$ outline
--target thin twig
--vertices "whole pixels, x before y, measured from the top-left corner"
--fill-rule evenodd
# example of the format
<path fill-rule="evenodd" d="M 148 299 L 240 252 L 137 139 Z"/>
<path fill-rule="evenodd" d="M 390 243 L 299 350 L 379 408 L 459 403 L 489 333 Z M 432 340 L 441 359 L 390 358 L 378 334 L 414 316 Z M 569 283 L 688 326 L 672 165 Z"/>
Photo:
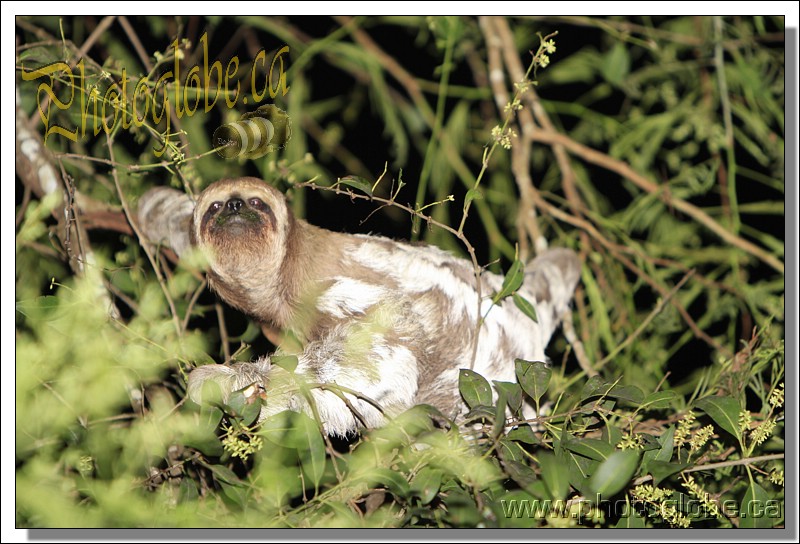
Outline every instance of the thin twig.
<path fill-rule="evenodd" d="M 112 282 L 105 280 L 104 283 L 107 289 L 116 297 L 121 300 L 135 313 L 139 313 L 139 305 L 132 299 L 116 286 Z"/>
<path fill-rule="evenodd" d="M 220 341 L 222 345 L 224 358 L 225 361 L 229 361 L 231 357 L 227 328 L 224 316 L 224 310 L 222 304 L 215 302 L 215 309 L 218 321 L 220 334 Z"/>
<path fill-rule="evenodd" d="M 102 19 L 79 49 L 77 49 L 77 52 L 73 61 L 68 64 L 70 71 L 75 68 L 78 63 L 88 52 L 94 45 L 103 33 L 113 22 L 116 16 L 107 16 Z M 50 95 L 47 95 L 42 101 L 39 107 L 40 111 L 47 111 L 50 101 Z M 112 80 L 112 84 L 115 88 L 119 87 Z"/>
<path fill-rule="evenodd" d="M 330 133 L 323 128 L 317 122 L 311 115 L 303 114 L 301 120 L 303 128 L 309 135 L 317 141 L 320 147 L 324 152 L 328 153 L 342 164 L 348 173 L 364 177 L 368 177 L 371 173 L 369 169 L 363 164 L 363 162 L 337 140 L 330 138 Z"/>
<path fill-rule="evenodd" d="M 682 212 L 696 220 L 730 244 L 755 257 L 782 274 L 785 272 L 784 264 L 774 256 L 752 243 L 728 231 L 701 209 L 685 200 L 675 197 L 658 185 L 640 174 L 627 164 L 608 155 L 581 144 L 567 136 L 556 132 L 542 130 L 535 133 L 532 137 L 533 141 L 562 145 L 570 152 L 593 164 L 614 172 L 627 179 L 648 193 L 660 195 L 665 204 Z"/>
<path fill-rule="evenodd" d="M 591 237 L 607 248 L 618 261 L 646 282 L 664 298 L 667 294 L 667 289 L 661 285 L 637 266 L 629 259 L 623 255 L 623 250 L 604 237 L 593 224 L 582 218 L 576 217 L 555 207 L 537 194 L 537 205 L 545 212 L 560 220 L 577 227 L 588 233 Z M 679 312 L 684 320 L 696 336 L 727 357 L 733 355 L 730 350 L 719 344 L 700 328 L 684 307 L 677 300 L 672 300 L 672 304 Z"/>
<path fill-rule="evenodd" d="M 602 368 L 618 354 L 626 348 L 648 327 L 655 317 L 661 313 L 666 305 L 677 293 L 680 289 L 693 275 L 695 271 L 691 270 L 662 298 L 653 309 L 632 334 L 630 335 L 605 357 L 595 365 L 594 370 L 597 371 Z"/>
<path fill-rule="evenodd" d="M 512 146 L 512 169 L 520 194 L 520 200 L 517 221 L 520 260 L 526 261 L 531 253 L 528 243 L 529 238 L 536 254 L 547 247 L 547 242 L 541 234 L 538 224 L 535 202 L 529 192 L 538 190 L 534 186 L 530 173 L 530 147 L 526 142 L 518 143 Z M 481 17 L 480 24 L 483 30 L 488 49 L 489 80 L 498 110 L 501 115 L 511 102 L 505 87 L 505 79 L 502 67 L 501 51 L 502 41 L 496 34 L 492 32 L 493 25 L 491 17 Z M 531 132 L 535 129 L 530 111 L 521 109 L 518 113 L 520 129 L 523 133 Z"/>
<path fill-rule="evenodd" d="M 59 252 L 52 248 L 40 243 L 32 241 L 23 241 L 21 244 L 22 247 L 28 247 L 41 254 L 54 259 L 59 260 L 66 259 L 65 255 Z"/>
<path fill-rule="evenodd" d="M 15 85 L 16 104 L 15 113 L 15 162 L 16 172 L 25 187 L 29 189 L 40 198 L 48 194 L 57 193 L 67 202 L 66 214 L 51 212 L 58 222 L 58 238 L 66 253 L 66 259 L 71 269 L 78 275 L 83 275 L 86 262 L 94 262 L 87 235 L 79 222 L 70 220 L 69 210 L 71 194 L 65 193 L 66 173 L 60 163 L 61 171 L 57 171 L 53 157 L 46 148 L 40 134 L 33 129 L 31 120 L 21 110 L 19 88 Z M 107 306 L 109 315 L 114 319 L 119 319 L 119 314 L 106 289 L 98 290 L 98 299 Z M 76 258 L 66 250 L 73 234 L 79 242 L 82 258 Z"/>
<path fill-rule="evenodd" d="M 166 281 L 158 265 L 154 255 L 139 227 L 134 219 L 134 215 L 130 209 L 126 198 L 122 189 L 116 167 L 112 167 L 111 171 L 115 186 L 125 215 L 128 221 L 140 242 L 151 265 L 155 273 L 168 304 L 177 335 L 180 337 L 182 332 L 180 323 L 174 302 L 166 284 Z M 106 133 L 107 146 L 109 153 L 109 157 L 112 162 L 116 162 L 114 153 L 112 137 Z"/>
<path fill-rule="evenodd" d="M 28 184 L 24 184 L 23 195 L 19 210 L 16 216 L 15 221 L 15 227 L 18 228 L 25 216 L 25 213 L 30 202 L 32 192 L 31 188 Z"/>
<path fill-rule="evenodd" d="M 326 384 L 319 384 L 318 388 L 324 391 L 328 391 L 336 395 L 347 407 L 364 428 L 368 428 L 367 422 L 363 415 L 356 409 L 345 395 L 338 387 L 337 385 L 330 386 Z"/>
<path fill-rule="evenodd" d="M 353 396 L 368 403 L 378 410 L 383 415 L 385 415 L 383 407 L 378 402 L 363 394 L 355 390 L 338 384 L 324 383 L 308 383 L 308 388 L 316 388 L 333 392 L 333 388 L 335 388 L 342 392 Z M 353 413 L 358 415 L 359 419 L 363 420 L 363 417 L 356 411 Z"/>
<path fill-rule="evenodd" d="M 182 324 L 182 331 L 186 331 L 188 327 L 188 323 L 189 321 L 194 307 L 201 294 L 205 289 L 207 285 L 207 280 L 204 279 L 200 284 L 195 290 L 187 306 L 186 312 Z"/>
<path fill-rule="evenodd" d="M 576 177 L 568 156 L 562 146 L 555 144 L 553 150 L 556 160 L 562 175 L 562 187 L 566 196 L 573 214 L 580 216 L 584 205 L 575 184 Z M 524 78 L 524 69 L 514 45 L 513 35 L 507 21 L 501 17 L 495 17 L 495 27 L 502 41 L 505 62 L 513 79 L 521 82 Z M 543 107 L 534 88 L 530 87 L 528 91 L 522 95 L 522 99 L 529 105 L 539 125 L 546 131 L 551 132 L 555 131 L 553 124 Z M 529 130 L 524 133 L 526 138 L 531 137 L 537 131 Z"/>
<path fill-rule="evenodd" d="M 712 470 L 734 466 L 749 465 L 757 463 L 775 460 L 785 459 L 785 453 L 779 453 L 775 454 L 771 454 L 750 458 L 746 458 L 694 466 L 684 469 L 679 473 L 688 473 L 701 471 Z M 652 480 L 652 475 L 646 475 L 637 479 L 632 482 L 633 485 L 640 485 Z"/>
<path fill-rule="evenodd" d="M 422 93 L 418 80 L 389 55 L 362 29 L 352 25 L 348 28 L 356 42 L 369 52 L 391 76 L 397 80 L 411 98 L 414 105 L 429 128 L 433 129 L 435 122 L 435 114 Z M 467 190 L 473 189 L 475 177 L 469 166 L 465 163 L 462 155 L 456 148 L 447 131 L 442 131 L 441 136 L 441 145 L 448 162 Z M 484 200 L 473 200 L 472 203 L 477 207 L 480 218 L 486 229 L 490 244 L 499 248 L 513 259 L 514 249 L 502 235 L 495 218 Z M 354 67 L 347 66 L 347 70 L 359 81 L 367 85 L 372 85 L 372 77 L 369 73 Z M 404 96 L 390 88 L 391 99 L 398 103 L 398 109 L 404 109 L 406 101 Z M 340 24 L 349 25 L 353 19 L 347 17 L 336 17 Z M 303 35 L 299 31 L 289 28 L 295 35 Z M 334 63 L 339 60 L 333 57 Z M 305 38 L 307 42 L 311 38 Z"/>
<path fill-rule="evenodd" d="M 138 55 L 146 72 L 150 72 L 153 67 L 149 57 L 140 40 L 135 30 L 131 25 L 126 16 L 120 16 L 118 20 L 125 32 Z"/>
<path fill-rule="evenodd" d="M 334 19 L 342 25 L 349 27 L 351 34 L 357 43 L 374 55 L 378 61 L 407 91 L 414 102 L 420 109 L 430 127 L 435 123 L 435 114 L 427 102 L 415 77 L 399 64 L 395 58 L 385 52 L 377 44 L 366 32 L 352 24 L 354 20 L 348 16 L 335 16 Z"/>
<path fill-rule="evenodd" d="M 585 372 L 587 376 L 592 377 L 600 374 L 596 369 L 592 367 L 591 363 L 585 351 L 582 341 L 578 338 L 574 328 L 572 313 L 569 309 L 562 317 L 561 321 L 563 334 L 572 347 L 581 369 Z"/>

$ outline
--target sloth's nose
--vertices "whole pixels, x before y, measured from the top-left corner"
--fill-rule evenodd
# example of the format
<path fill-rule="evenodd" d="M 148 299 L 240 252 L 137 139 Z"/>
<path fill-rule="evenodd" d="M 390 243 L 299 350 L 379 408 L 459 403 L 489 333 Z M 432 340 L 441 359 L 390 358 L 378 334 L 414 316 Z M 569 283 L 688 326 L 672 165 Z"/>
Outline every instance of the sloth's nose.
<path fill-rule="evenodd" d="M 237 212 L 241 209 L 244 204 L 243 200 L 239 198 L 232 198 L 227 201 L 226 205 L 227 209 L 231 212 Z"/>

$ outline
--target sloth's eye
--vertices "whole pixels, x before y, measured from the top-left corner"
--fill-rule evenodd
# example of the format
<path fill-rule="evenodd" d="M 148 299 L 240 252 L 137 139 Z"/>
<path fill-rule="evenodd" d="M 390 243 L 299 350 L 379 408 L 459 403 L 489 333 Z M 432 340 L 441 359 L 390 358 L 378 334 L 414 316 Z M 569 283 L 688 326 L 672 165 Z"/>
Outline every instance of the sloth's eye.
<path fill-rule="evenodd" d="M 210 205 L 209 210 L 210 211 L 216 211 L 222 208 L 223 204 L 221 201 L 215 201 Z"/>
<path fill-rule="evenodd" d="M 267 207 L 267 206 L 261 199 L 257 198 L 251 198 L 248 202 L 251 207 L 258 209 L 263 209 Z"/>

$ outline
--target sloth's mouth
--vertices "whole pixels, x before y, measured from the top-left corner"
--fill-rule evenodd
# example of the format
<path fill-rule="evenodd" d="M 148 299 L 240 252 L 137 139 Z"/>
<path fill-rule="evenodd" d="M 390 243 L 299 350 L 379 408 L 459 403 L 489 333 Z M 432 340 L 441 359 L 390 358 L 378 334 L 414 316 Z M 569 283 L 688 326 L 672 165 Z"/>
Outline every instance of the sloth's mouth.
<path fill-rule="evenodd" d="M 241 225 L 256 224 L 260 223 L 260 218 L 258 214 L 251 210 L 239 210 L 237 211 L 224 212 L 217 216 L 216 222 L 217 226 L 233 225 L 236 224 Z"/>

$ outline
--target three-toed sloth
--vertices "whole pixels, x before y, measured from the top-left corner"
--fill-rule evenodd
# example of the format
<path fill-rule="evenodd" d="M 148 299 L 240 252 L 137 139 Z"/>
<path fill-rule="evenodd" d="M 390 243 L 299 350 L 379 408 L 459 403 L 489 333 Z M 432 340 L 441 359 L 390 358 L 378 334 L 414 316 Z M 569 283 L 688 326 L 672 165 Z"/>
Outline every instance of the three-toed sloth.
<path fill-rule="evenodd" d="M 139 221 L 144 234 L 151 242 L 169 244 L 179 256 L 193 246 L 206 255 L 209 285 L 224 301 L 266 325 L 276 327 L 299 342 L 298 365 L 292 374 L 270 363 L 270 355 L 251 362 L 200 366 L 189 375 L 188 395 L 200 403 L 205 381 L 213 380 L 222 386 L 224 396 L 240 389 L 262 404 L 259 420 L 286 409 L 318 414 L 330 434 L 344 435 L 363 427 L 373 427 L 416 404 L 431 404 L 451 418 L 463 409 L 458 387 L 460 368 L 471 368 L 489 380 L 515 381 L 515 359 L 545 360 L 544 348 L 569 307 L 580 273 L 580 263 L 573 250 L 555 248 L 544 252 L 525 266 L 525 280 L 518 292 L 536 306 L 537 322 L 524 315 L 509 298 L 493 306 L 492 295 L 502 289 L 503 277 L 483 271 L 479 309 L 476 274 L 471 263 L 430 245 L 399 242 L 381 236 L 338 233 L 313 226 L 292 214 L 282 193 L 257 178 L 223 179 L 209 186 L 193 204 L 187 195 L 169 188 L 155 188 L 140 200 Z"/>

